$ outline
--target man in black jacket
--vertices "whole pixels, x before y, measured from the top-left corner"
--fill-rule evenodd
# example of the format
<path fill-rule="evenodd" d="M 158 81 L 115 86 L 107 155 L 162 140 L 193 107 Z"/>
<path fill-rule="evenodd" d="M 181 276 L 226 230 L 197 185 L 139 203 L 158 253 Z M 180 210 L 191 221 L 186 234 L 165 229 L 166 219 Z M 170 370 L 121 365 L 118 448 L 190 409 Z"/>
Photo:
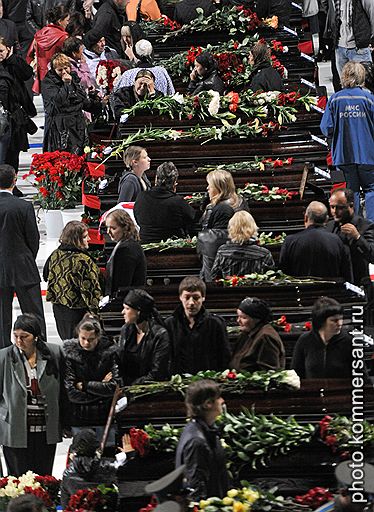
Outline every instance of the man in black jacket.
<path fill-rule="evenodd" d="M 348 248 L 351 256 L 353 271 L 353 283 L 360 286 L 363 278 L 369 278 L 369 263 L 374 263 L 374 223 L 358 215 L 354 215 L 354 194 L 352 190 L 348 189 L 337 189 L 332 194 L 329 201 L 333 220 L 329 221 L 326 227 L 327 231 L 337 234 Z"/>
<path fill-rule="evenodd" d="M 94 17 L 91 30 L 87 32 L 86 37 L 98 40 L 104 36 L 108 46 L 116 50 L 118 55 L 122 55 L 121 36 L 121 31 L 124 21 L 126 21 L 125 8 L 129 0 L 106 0 L 100 7 Z"/>
<path fill-rule="evenodd" d="M 227 369 L 230 358 L 230 352 L 226 328 L 224 320 L 220 317 L 207 311 L 203 306 L 206 293 L 206 284 L 196 276 L 188 276 L 182 280 L 179 286 L 179 298 L 181 302 L 172 315 L 165 322 L 172 339 L 171 374 L 177 374 L 188 373 L 192 374 L 209 369 L 218 371 Z"/>
<path fill-rule="evenodd" d="M 26 10 L 26 24 L 29 31 L 34 34 L 43 27 L 47 25 L 48 21 L 47 16 L 50 10 L 58 5 L 62 5 L 66 6 L 71 13 L 78 9 L 79 0 L 28 0 Z"/>
<path fill-rule="evenodd" d="M 304 217 L 305 229 L 301 232 L 286 237 L 281 249 L 279 265 L 282 270 L 287 274 L 293 276 L 307 276 L 331 278 L 343 278 L 347 281 L 352 282 L 352 269 L 350 257 L 344 245 L 337 235 L 327 232 L 325 226 L 328 219 L 328 213 L 325 205 L 316 201 L 312 201 L 308 206 Z"/>
<path fill-rule="evenodd" d="M 12 305 L 14 293 L 16 292 L 22 313 L 33 313 L 39 316 L 43 324 L 43 331 L 46 331 L 45 327 L 43 307 L 41 298 L 40 277 L 35 261 L 39 247 L 39 234 L 32 203 L 16 197 L 12 193 L 16 180 L 15 170 L 10 166 L 5 164 L 0 166 L 0 349 L 11 345 Z"/>

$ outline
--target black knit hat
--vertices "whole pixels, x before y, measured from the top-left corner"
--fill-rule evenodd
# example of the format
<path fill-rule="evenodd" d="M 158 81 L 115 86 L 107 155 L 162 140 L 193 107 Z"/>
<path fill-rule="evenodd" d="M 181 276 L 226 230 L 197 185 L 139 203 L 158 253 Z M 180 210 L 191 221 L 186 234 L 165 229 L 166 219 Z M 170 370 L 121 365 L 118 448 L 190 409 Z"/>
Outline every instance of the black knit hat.
<path fill-rule="evenodd" d="M 154 311 L 154 300 L 151 295 L 150 295 L 145 291 L 141 289 L 137 289 L 133 290 L 130 290 L 126 296 L 123 302 L 128 306 L 139 311 L 146 317 L 151 315 Z"/>
<path fill-rule="evenodd" d="M 245 314 L 252 318 L 259 319 L 267 322 L 272 320 L 272 314 L 269 305 L 264 301 L 255 297 L 251 298 L 252 297 L 247 297 L 239 304 L 238 309 L 240 310 Z"/>

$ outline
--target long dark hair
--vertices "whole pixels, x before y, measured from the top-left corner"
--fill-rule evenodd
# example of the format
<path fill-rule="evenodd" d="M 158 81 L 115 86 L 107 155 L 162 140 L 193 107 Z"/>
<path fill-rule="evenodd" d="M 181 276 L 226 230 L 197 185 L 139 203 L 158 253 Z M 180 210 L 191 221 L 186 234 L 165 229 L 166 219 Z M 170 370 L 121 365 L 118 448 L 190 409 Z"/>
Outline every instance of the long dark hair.
<path fill-rule="evenodd" d="M 41 318 L 36 315 L 28 313 L 24 313 L 26 314 L 19 315 L 14 323 L 13 330 L 21 329 L 33 335 L 35 339 L 35 344 L 36 348 L 41 354 L 43 358 L 47 361 L 46 372 L 49 376 L 53 374 L 55 378 L 58 378 L 59 374 L 58 368 L 53 358 L 50 350 L 47 345 L 45 337 L 42 331 L 42 323 Z"/>

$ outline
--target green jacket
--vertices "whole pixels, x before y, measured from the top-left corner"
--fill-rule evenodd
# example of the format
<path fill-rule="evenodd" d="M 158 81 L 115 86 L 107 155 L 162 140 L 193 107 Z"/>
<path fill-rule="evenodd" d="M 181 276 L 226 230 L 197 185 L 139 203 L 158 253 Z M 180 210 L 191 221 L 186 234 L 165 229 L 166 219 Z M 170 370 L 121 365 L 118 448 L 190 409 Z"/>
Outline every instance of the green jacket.
<path fill-rule="evenodd" d="M 86 251 L 70 246 L 60 245 L 50 256 L 47 261 L 44 268 L 43 273 L 44 280 L 48 282 L 47 293 L 46 300 L 56 304 L 60 304 L 73 309 L 86 309 L 93 312 L 97 311 L 102 292 L 100 281 L 100 269 Z"/>

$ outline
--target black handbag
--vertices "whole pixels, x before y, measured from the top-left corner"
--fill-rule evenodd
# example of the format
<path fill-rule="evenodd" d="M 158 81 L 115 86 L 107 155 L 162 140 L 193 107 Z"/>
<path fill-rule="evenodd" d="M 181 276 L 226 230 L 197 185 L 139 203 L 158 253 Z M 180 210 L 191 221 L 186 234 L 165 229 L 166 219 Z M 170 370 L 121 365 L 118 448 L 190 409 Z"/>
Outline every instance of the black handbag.
<path fill-rule="evenodd" d="M 31 135 L 35 134 L 38 129 L 37 125 L 35 124 L 25 111 L 23 107 L 22 106 L 18 106 L 15 111 L 11 113 L 11 116 L 16 126 L 20 127 L 24 127 L 27 133 Z"/>
<path fill-rule="evenodd" d="M 205 229 L 199 232 L 197 238 L 197 250 L 198 254 L 207 256 L 211 258 L 215 258 L 217 252 L 219 247 L 224 244 L 228 241 L 228 230 L 221 228 L 208 228 L 210 229 Z"/>
<path fill-rule="evenodd" d="M 0 137 L 4 135 L 8 131 L 10 127 L 9 114 L 3 107 L 0 103 Z"/>

